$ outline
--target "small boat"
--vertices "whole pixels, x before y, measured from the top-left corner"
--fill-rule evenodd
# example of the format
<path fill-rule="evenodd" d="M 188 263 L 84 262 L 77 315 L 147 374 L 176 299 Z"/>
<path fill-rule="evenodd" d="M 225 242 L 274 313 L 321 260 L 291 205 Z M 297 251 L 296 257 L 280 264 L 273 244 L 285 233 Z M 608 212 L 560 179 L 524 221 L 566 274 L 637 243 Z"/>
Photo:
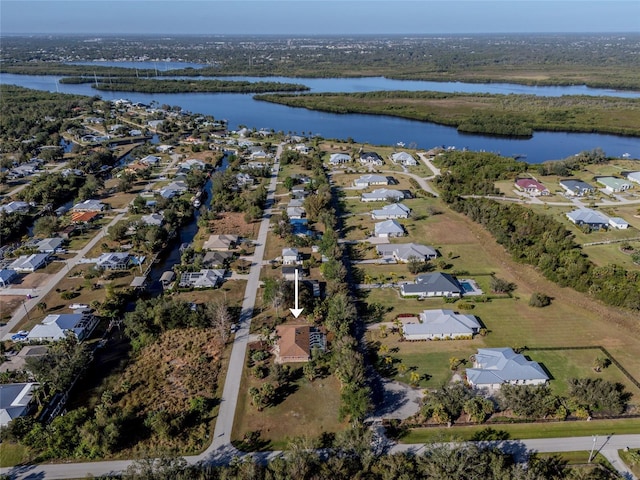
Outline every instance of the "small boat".
<path fill-rule="evenodd" d="M 201 205 L 201 201 L 199 199 L 195 199 L 193 202 L 193 205 L 195 208 L 199 208 Z"/>

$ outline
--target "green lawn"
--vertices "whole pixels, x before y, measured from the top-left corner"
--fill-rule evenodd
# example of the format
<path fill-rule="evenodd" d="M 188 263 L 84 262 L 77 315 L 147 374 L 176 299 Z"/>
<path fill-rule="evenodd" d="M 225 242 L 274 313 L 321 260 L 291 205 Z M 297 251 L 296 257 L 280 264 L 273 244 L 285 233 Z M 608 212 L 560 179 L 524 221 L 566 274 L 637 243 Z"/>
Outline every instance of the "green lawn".
<path fill-rule="evenodd" d="M 0 467 L 11 467 L 26 462 L 29 458 L 29 453 L 28 448 L 22 445 L 13 443 L 6 441 L 0 442 Z"/>
<path fill-rule="evenodd" d="M 401 439 L 402 443 L 425 443 L 433 441 L 454 440 L 470 440 L 476 432 L 488 427 L 508 432 L 511 439 L 555 438 L 577 436 L 639 434 L 640 430 L 640 419 L 634 418 L 633 419 L 603 420 L 542 423 L 504 424 L 452 427 L 452 428 L 441 427 L 423 428 L 412 429 L 406 436 Z"/>

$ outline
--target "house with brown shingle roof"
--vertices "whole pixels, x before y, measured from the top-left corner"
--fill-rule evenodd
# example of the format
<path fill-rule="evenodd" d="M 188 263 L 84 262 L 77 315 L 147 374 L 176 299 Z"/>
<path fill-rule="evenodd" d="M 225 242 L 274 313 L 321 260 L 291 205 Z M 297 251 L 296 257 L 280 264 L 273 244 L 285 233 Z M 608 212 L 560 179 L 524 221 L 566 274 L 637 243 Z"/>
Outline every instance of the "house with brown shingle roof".
<path fill-rule="evenodd" d="M 317 348 L 323 351 L 326 349 L 326 335 L 314 326 L 304 325 L 280 325 L 276 327 L 276 332 L 278 339 L 275 349 L 276 363 L 285 363 L 306 362 L 310 361 L 312 349 Z"/>

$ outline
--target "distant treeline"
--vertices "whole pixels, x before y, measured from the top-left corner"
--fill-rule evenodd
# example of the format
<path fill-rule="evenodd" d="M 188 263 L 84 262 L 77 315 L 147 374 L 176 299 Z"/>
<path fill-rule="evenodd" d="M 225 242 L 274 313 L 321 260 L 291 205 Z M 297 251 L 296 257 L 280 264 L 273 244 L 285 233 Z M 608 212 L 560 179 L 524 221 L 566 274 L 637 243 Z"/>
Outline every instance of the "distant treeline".
<path fill-rule="evenodd" d="M 514 178 L 525 164 L 486 153 L 464 152 L 448 152 L 439 163 L 449 171 L 436 179 L 442 194 L 441 198 L 455 210 L 464 214 L 487 229 L 499 243 L 509 251 L 515 260 L 532 265 L 539 269 L 545 277 L 563 287 L 569 286 L 580 292 L 585 292 L 607 304 L 640 311 L 640 271 L 628 271 L 618 265 L 595 266 L 581 249 L 564 225 L 548 215 L 536 213 L 529 208 L 515 204 L 508 204 L 484 198 L 462 198 L 461 195 L 494 193 L 492 182 L 499 179 Z"/>
<path fill-rule="evenodd" d="M 640 136 L 640 99 L 609 97 L 577 96 L 545 97 L 530 95 L 510 95 L 451 93 L 427 91 L 414 92 L 406 91 L 379 91 L 362 93 L 323 93 L 299 95 L 279 94 L 257 95 L 256 99 L 290 106 L 337 113 L 358 113 L 393 116 L 457 127 L 460 132 L 522 137 L 532 135 L 534 131 L 564 131 Z"/>
<path fill-rule="evenodd" d="M 276 92 L 293 92 L 308 91 L 309 87 L 304 85 L 278 82 L 260 82 L 217 80 L 184 80 L 170 79 L 160 80 L 125 77 L 109 78 L 79 77 L 75 76 L 61 79 L 60 83 L 72 84 L 91 83 L 96 90 L 120 91 L 150 93 L 198 93 L 202 92 L 217 93 L 253 93 Z"/>

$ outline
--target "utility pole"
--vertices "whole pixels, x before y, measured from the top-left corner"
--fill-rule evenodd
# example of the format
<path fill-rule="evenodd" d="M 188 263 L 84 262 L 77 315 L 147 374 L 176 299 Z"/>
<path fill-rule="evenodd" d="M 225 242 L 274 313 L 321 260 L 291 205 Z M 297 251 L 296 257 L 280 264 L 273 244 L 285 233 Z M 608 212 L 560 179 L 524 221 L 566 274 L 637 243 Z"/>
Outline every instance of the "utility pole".
<path fill-rule="evenodd" d="M 594 435 L 593 438 L 593 444 L 590 453 L 588 461 L 588 463 L 591 463 L 593 458 L 597 439 L 597 435 Z"/>

